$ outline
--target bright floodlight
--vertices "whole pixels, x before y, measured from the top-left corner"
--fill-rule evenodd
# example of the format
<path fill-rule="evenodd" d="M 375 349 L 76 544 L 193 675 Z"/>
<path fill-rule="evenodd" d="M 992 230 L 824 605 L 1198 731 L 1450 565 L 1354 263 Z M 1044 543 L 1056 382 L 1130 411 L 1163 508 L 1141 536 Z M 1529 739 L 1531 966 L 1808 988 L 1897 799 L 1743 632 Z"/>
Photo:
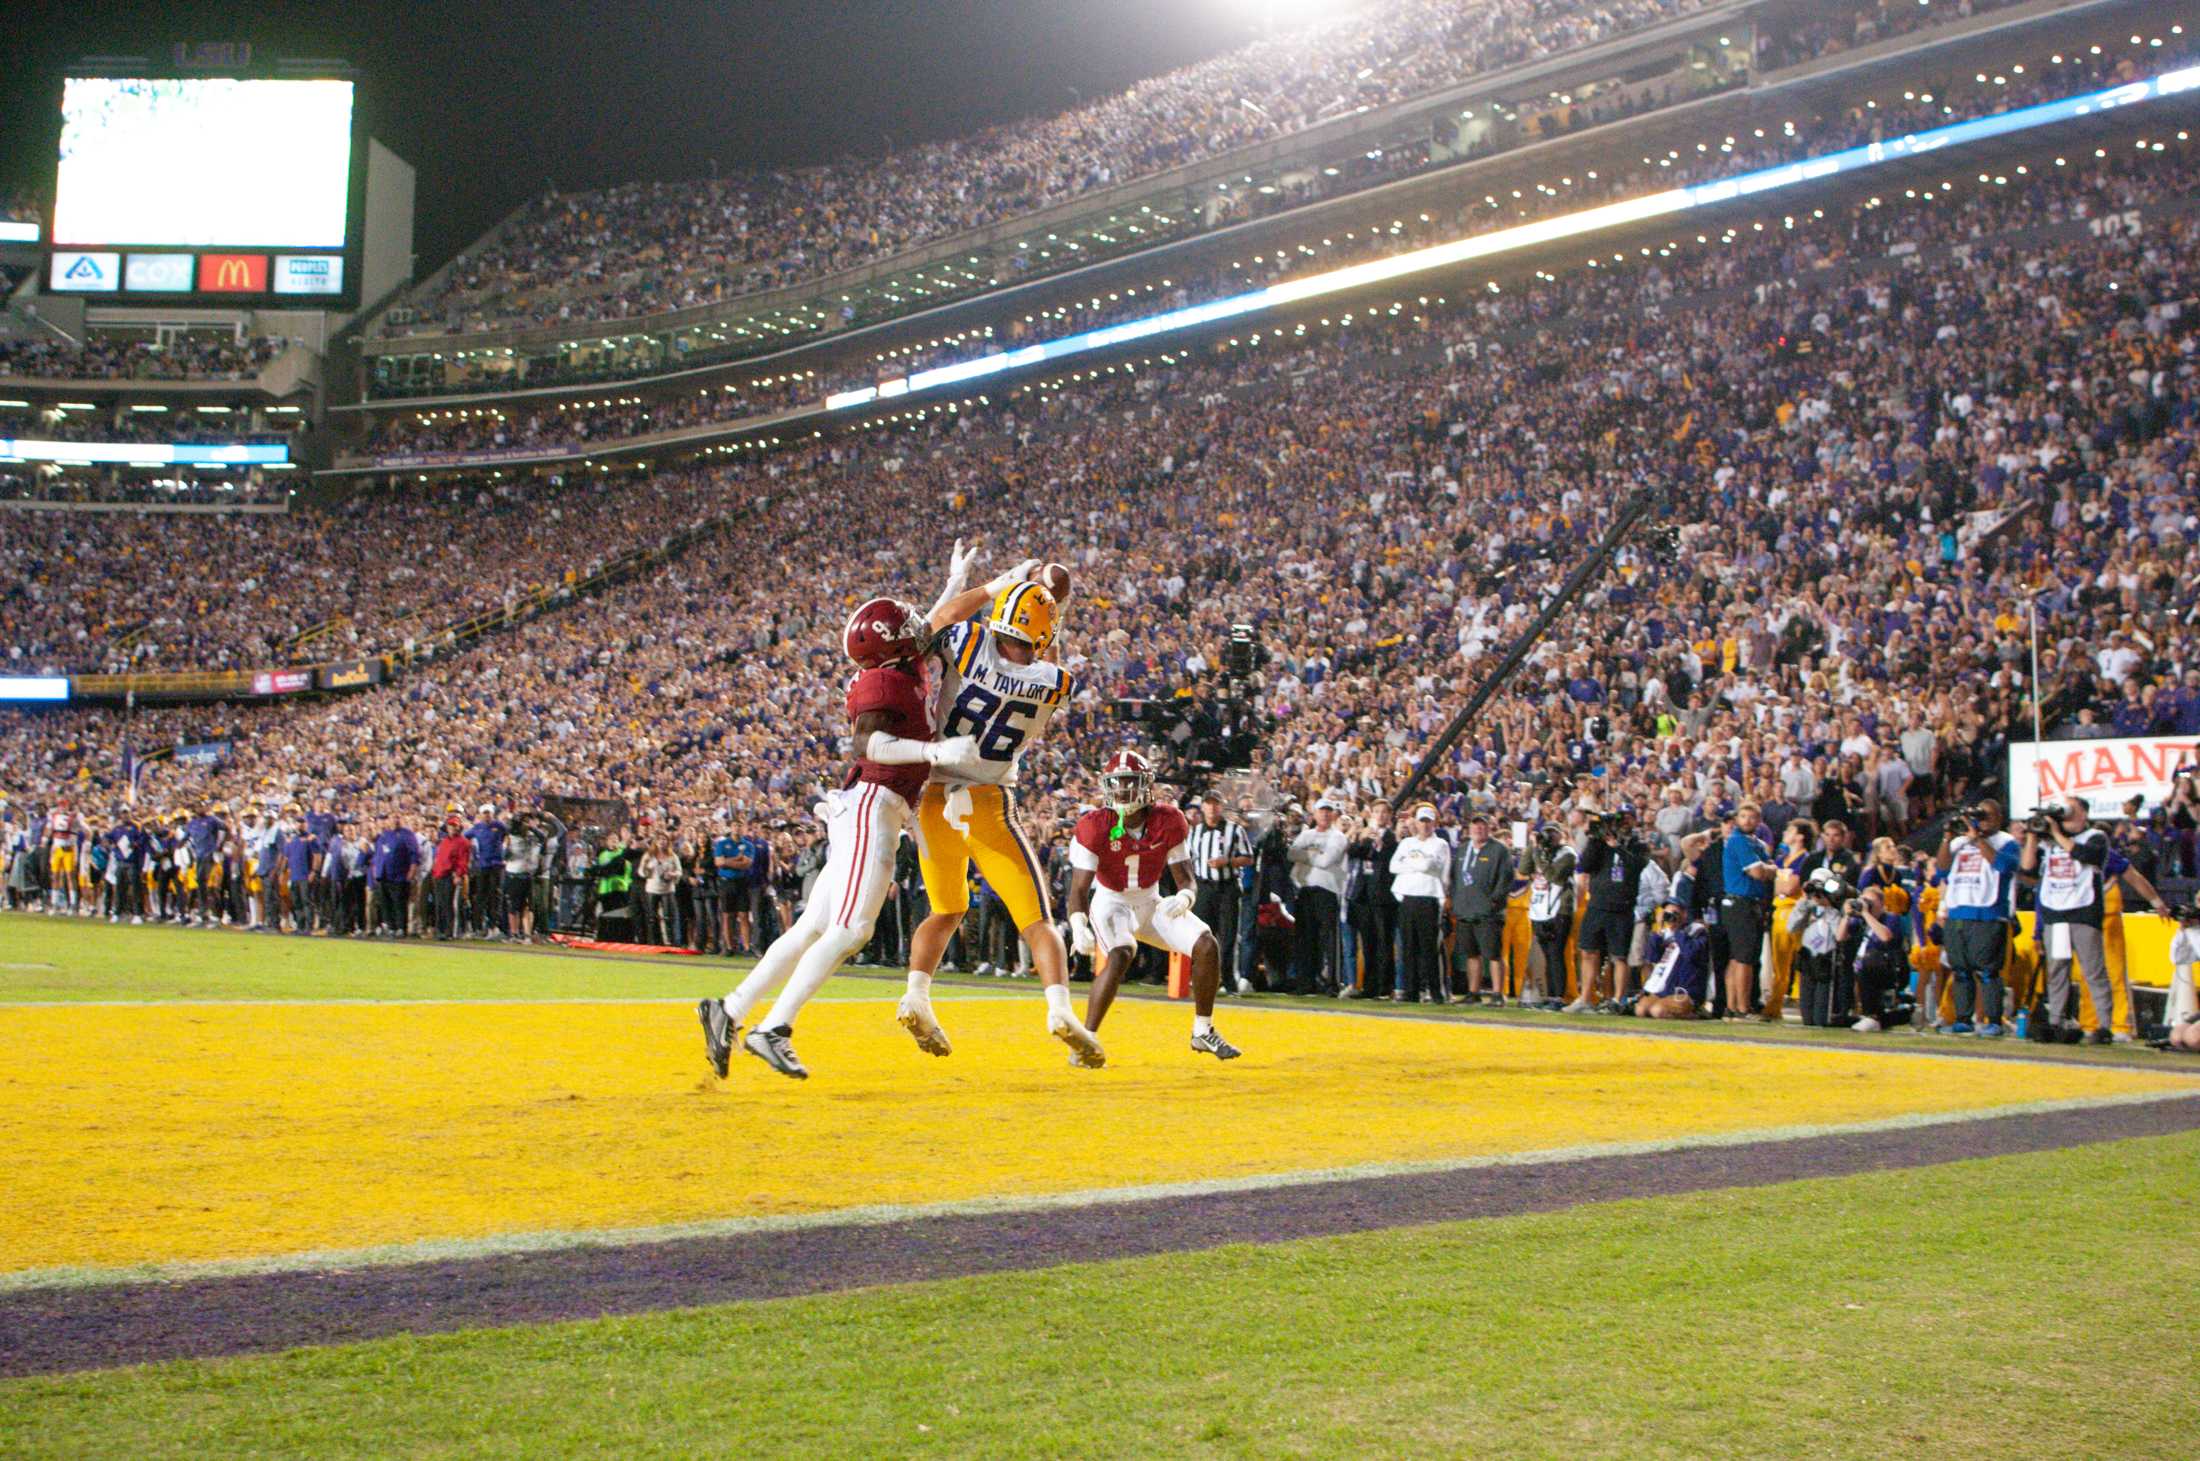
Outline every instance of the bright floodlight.
<path fill-rule="evenodd" d="M 1249 14 L 1264 32 L 1288 31 L 1321 21 L 1351 7 L 1357 0 L 1231 0 L 1232 4 Z"/>

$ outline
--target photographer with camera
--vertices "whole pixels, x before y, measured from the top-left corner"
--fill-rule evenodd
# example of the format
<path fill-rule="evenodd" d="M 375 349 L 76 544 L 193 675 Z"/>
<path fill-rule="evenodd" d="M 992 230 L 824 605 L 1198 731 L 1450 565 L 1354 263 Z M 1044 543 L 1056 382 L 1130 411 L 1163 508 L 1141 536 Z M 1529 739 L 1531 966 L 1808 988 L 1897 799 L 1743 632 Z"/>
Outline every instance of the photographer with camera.
<path fill-rule="evenodd" d="M 2103 942 L 2104 872 L 2110 847 L 2104 832 L 2089 825 L 2089 811 L 2083 798 L 2072 798 L 2068 805 L 2044 804 L 2025 822 L 2019 869 L 2038 876 L 2037 906 L 2038 940 L 2047 978 L 2047 1022 L 2056 1038 L 2074 1040 L 2078 1022 L 2072 1004 L 2071 968 L 2075 960 L 2095 1005 L 2097 1025 L 2084 1039 L 2091 1044 L 2111 1044 L 2112 993 Z"/>
<path fill-rule="evenodd" d="M 2012 895 L 2024 848 L 2006 831 L 2003 808 L 1990 798 L 1947 822 L 1935 858 L 1945 880 L 1940 909 L 1944 933 L 1944 965 L 1953 984 L 1955 1023 L 1944 1032 L 1961 1033 L 1974 1022 L 1979 1034 L 1993 1038 L 2003 1033 L 2003 972 L 2010 944 Z M 1919 1008 L 1925 1023 L 1938 1028 L 1940 990 L 1937 978 L 1921 981 Z"/>
<path fill-rule="evenodd" d="M 1889 998 L 1906 984 L 1909 972 L 1909 932 L 1906 920 L 1889 912 L 1887 888 L 1875 885 L 1843 901 L 1836 941 L 1845 945 L 1853 938 L 1857 950 L 1854 967 L 1857 1018 L 1849 1028 L 1860 1033 L 1880 1033 L 1885 1027 L 1882 1018 L 1893 1019 Z"/>
<path fill-rule="evenodd" d="M 1844 931 L 1839 910 L 1857 894 L 1855 888 L 1831 868 L 1821 866 L 1804 880 L 1801 898 L 1789 916 L 1789 931 L 1798 937 L 1797 966 L 1803 1025 L 1824 1027 L 1832 1022 L 1834 966 Z"/>
<path fill-rule="evenodd" d="M 1573 929 L 1574 877 L 1577 855 L 1555 823 L 1538 827 L 1529 847 L 1530 887 L 1529 914 L 1535 949 L 1541 957 L 1540 986 L 1535 997 L 1536 1003 L 1563 1002 L 1567 983 L 1566 945 Z"/>
<path fill-rule="evenodd" d="M 1648 853 L 1623 812 L 1598 813 L 1589 820 L 1586 844 L 1576 864 L 1576 895 L 1585 900 L 1585 911 L 1577 938 L 1581 983 L 1575 1000 L 1564 1007 L 1566 1013 L 1587 1013 L 1607 1003 L 1601 993 L 1601 975 L 1607 960 L 1613 969 L 1612 1001 L 1626 994 L 1627 965 L 1634 935 L 1635 905 Z"/>
<path fill-rule="evenodd" d="M 2195 966 L 2200 963 L 2200 893 L 2196 893 L 2192 901 L 2177 912 L 2179 926 L 2172 940 L 2170 954 L 2174 972 L 2165 1017 L 2170 1048 L 2200 1053 L 2200 994 L 2196 994 Z"/>
<path fill-rule="evenodd" d="M 1693 1019 L 1699 1015 L 1707 998 L 1711 976 L 1710 930 L 1700 921 L 1692 919 L 1677 889 L 1656 911 L 1656 928 L 1645 948 L 1646 973 L 1640 998 L 1622 1002 L 1625 1012 L 1649 1019 Z"/>

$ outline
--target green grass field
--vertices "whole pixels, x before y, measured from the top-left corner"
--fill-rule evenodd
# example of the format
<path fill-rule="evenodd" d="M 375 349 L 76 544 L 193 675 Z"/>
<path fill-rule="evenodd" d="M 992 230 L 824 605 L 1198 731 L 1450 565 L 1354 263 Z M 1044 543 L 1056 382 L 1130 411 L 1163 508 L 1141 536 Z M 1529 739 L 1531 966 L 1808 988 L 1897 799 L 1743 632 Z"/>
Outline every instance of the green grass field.
<path fill-rule="evenodd" d="M 730 988 L 752 961 L 697 957 L 627 957 L 495 944 L 400 942 L 238 934 L 228 931 L 119 926 L 30 915 L 0 915 L 0 1002 L 199 1000 L 601 999 L 692 998 Z M 891 993 L 879 980 L 842 978 L 827 986 L 824 996 Z"/>
<path fill-rule="evenodd" d="M 1421 1229 L 613 1320 L 374 1343 L 215 1363 L 185 1363 L 0 1385 L 0 1453 L 13 1455 L 620 1456 L 1347 1456 L 1386 1455 L 1947 1457 L 2192 1455 L 2191 1365 L 2200 1345 L 2200 1254 L 2191 1240 L 2200 1135 Z"/>
<path fill-rule="evenodd" d="M 752 961 L 700 957 L 599 954 L 548 947 L 287 937 L 151 926 L 136 927 L 0 913 L 0 1003 L 196 1000 L 628 1000 L 693 998 L 731 988 Z M 1711 1022 L 1651 1022 L 1595 1017 L 1583 1027 L 1643 1037 L 1733 1039 L 1958 1053 L 1986 1058 L 2063 1060 L 2200 1073 L 2200 1063 L 2138 1047 L 2040 1047 L 2017 1041 L 1856 1035 L 1846 1030 Z M 1400 1007 L 1380 1001 L 1337 1004 L 1353 1014 L 1508 1022 L 1544 1028 L 1571 1025 L 1572 1019 L 1514 1009 Z M 823 988 L 820 998 L 884 997 L 895 992 L 900 970 L 852 967 Z M 937 983 L 969 993 L 1036 990 L 1036 983 L 943 973 Z M 1254 995 L 1251 1001 L 1321 1009 L 1330 1001 Z M 1151 990 L 1128 987 L 1125 997 L 1146 997 Z"/>

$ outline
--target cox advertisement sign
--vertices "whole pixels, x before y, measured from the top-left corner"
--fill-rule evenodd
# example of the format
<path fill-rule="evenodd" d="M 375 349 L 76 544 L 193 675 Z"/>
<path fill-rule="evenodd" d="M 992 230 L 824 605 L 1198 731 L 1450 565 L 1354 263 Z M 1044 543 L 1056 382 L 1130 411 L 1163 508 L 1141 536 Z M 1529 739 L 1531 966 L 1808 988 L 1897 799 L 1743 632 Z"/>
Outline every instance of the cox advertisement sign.
<path fill-rule="evenodd" d="M 2028 815 L 2039 806 L 2074 796 L 2084 796 L 2094 819 L 2121 819 L 2124 802 L 2133 796 L 2143 797 L 2148 811 L 2162 804 L 2170 796 L 2174 774 L 2184 768 L 2200 769 L 2200 737 L 2145 737 L 2013 744 L 2009 749 L 2010 816 L 2013 822 Z"/>
<path fill-rule="evenodd" d="M 194 256 L 190 254 L 133 254 L 127 258 L 124 276 L 124 288 L 130 291 L 183 293 L 191 291 L 194 272 Z"/>

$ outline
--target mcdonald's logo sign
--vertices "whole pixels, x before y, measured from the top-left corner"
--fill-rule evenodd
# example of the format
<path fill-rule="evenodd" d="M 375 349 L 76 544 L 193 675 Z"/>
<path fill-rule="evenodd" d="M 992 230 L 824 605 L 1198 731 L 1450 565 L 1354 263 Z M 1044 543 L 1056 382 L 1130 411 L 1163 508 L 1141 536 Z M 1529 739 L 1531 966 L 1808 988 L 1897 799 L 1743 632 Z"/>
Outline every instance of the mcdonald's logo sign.
<path fill-rule="evenodd" d="M 198 287 L 201 292 L 262 293 L 267 291 L 268 256 L 255 254 L 214 254 L 200 254 L 198 261 Z"/>

